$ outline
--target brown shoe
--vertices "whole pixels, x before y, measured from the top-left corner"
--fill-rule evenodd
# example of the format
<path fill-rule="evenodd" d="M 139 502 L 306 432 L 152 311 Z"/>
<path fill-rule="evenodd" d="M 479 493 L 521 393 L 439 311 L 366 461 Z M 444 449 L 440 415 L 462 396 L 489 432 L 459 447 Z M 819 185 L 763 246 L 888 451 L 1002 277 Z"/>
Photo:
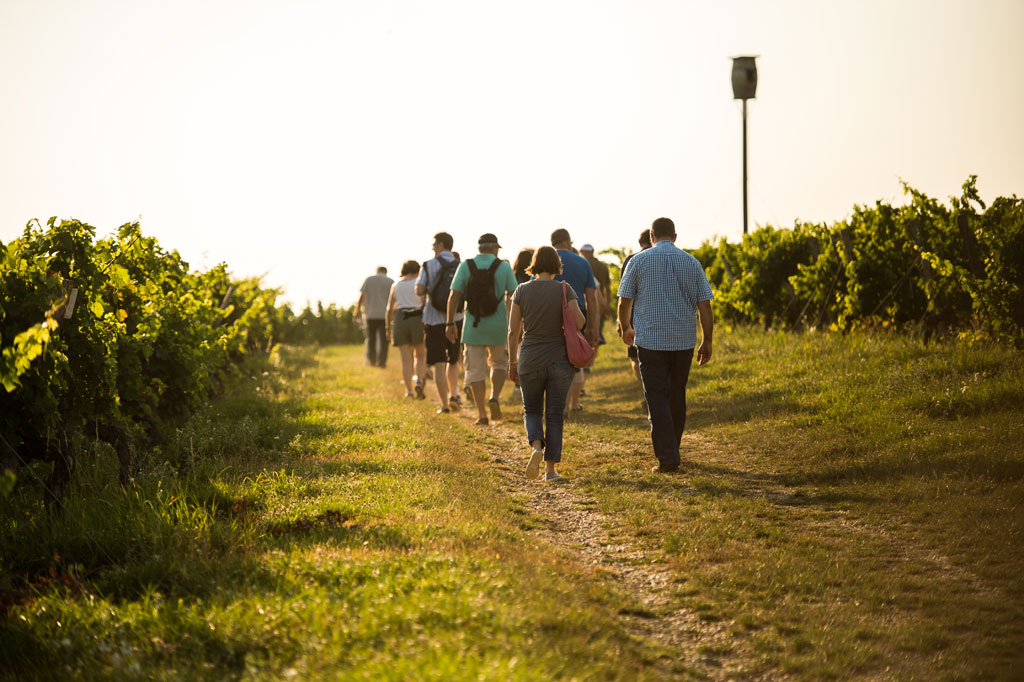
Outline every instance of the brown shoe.
<path fill-rule="evenodd" d="M 660 473 L 665 474 L 674 473 L 678 473 L 679 470 L 678 467 L 672 468 L 664 468 L 660 465 L 659 465 L 652 468 L 651 471 L 653 473 Z"/>
<path fill-rule="evenodd" d="M 496 399 L 492 398 L 488 401 L 488 405 L 490 412 L 490 418 L 495 421 L 499 421 L 502 420 L 502 413 L 499 401 Z"/>
<path fill-rule="evenodd" d="M 475 422 L 475 425 L 480 426 L 488 426 L 489 422 L 488 418 L 484 417 L 480 417 L 482 418 L 478 418 Z"/>

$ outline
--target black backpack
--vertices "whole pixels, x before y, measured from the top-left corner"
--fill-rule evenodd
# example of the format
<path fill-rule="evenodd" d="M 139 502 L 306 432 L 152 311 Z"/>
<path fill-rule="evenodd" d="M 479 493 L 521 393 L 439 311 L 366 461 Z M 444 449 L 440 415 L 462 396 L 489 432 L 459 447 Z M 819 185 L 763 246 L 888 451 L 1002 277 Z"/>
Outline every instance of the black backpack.
<path fill-rule="evenodd" d="M 430 302 L 431 306 L 438 311 L 443 313 L 447 313 L 447 302 L 449 297 L 451 285 L 459 264 L 459 260 L 445 261 L 439 258 L 438 261 L 441 266 L 434 284 L 429 288 Z M 463 306 L 461 302 L 458 308 L 459 313 L 463 310 Z"/>
<path fill-rule="evenodd" d="M 470 272 L 466 293 L 467 310 L 474 316 L 474 327 L 478 326 L 480 319 L 495 314 L 499 306 L 499 300 L 495 293 L 495 272 L 502 262 L 497 257 L 486 270 L 479 269 L 473 259 L 467 261 Z"/>

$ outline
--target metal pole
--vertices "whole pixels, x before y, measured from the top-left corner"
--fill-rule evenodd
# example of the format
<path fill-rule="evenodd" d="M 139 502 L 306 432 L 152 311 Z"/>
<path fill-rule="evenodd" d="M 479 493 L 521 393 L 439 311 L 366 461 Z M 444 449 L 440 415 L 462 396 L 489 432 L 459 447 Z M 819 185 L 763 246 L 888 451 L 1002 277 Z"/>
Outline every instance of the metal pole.
<path fill-rule="evenodd" d="M 743 99 L 743 194 L 743 234 L 747 236 L 748 230 L 748 201 L 747 194 L 748 182 L 747 159 L 747 99 Z"/>

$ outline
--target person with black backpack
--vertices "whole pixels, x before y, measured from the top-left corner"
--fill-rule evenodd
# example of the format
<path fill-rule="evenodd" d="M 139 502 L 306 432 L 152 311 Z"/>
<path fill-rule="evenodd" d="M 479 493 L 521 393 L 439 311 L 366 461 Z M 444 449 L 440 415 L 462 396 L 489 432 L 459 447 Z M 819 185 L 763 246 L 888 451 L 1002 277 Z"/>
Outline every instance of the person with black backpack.
<path fill-rule="evenodd" d="M 432 368 L 440 405 L 437 412 L 443 414 L 459 410 L 462 402 L 458 387 L 461 347 L 457 340 L 450 341 L 446 334 L 447 307 L 452 280 L 459 265 L 457 257 L 452 253 L 453 239 L 448 232 L 440 232 L 434 235 L 433 250 L 436 257 L 424 263 L 416 283 L 416 294 L 428 297 L 422 314 L 427 355 L 426 364 Z M 462 315 L 459 310 L 451 317 L 453 328 L 461 333 Z"/>
<path fill-rule="evenodd" d="M 490 420 L 500 420 L 502 416 L 499 399 L 508 371 L 508 354 L 506 343 L 508 328 L 508 301 L 518 284 L 509 263 L 498 258 L 499 243 L 495 235 L 487 232 L 478 239 L 479 254 L 459 265 L 452 283 L 447 309 L 447 338 L 453 342 L 459 338 L 456 325 L 452 324 L 463 301 L 467 310 L 461 333 L 461 339 L 466 348 L 466 376 L 478 414 L 477 425 L 488 425 Z M 488 365 L 490 369 L 491 389 L 489 399 L 485 401 L 485 383 Z"/>

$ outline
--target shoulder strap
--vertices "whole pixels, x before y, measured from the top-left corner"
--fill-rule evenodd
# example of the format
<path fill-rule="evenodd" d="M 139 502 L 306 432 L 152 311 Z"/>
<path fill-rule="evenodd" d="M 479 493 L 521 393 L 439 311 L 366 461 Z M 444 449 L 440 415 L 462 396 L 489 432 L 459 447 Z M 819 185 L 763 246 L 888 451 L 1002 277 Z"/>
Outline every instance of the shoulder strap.
<path fill-rule="evenodd" d="M 495 258 L 491 265 L 489 266 L 488 271 L 493 274 L 503 261 L 502 261 L 496 257 Z"/>
<path fill-rule="evenodd" d="M 471 275 L 476 273 L 478 270 L 474 259 L 468 259 L 467 262 Z"/>

